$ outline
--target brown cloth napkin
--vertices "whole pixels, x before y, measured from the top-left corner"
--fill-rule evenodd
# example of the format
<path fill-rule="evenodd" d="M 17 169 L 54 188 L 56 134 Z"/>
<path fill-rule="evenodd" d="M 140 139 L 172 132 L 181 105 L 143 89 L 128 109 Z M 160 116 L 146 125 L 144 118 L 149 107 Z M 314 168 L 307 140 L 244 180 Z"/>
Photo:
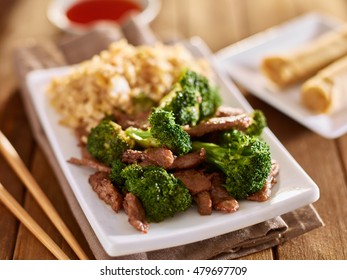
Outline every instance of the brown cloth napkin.
<path fill-rule="evenodd" d="M 46 155 L 61 185 L 63 192 L 80 227 L 85 236 L 96 259 L 181 259 L 233 259 L 272 247 L 316 228 L 323 226 L 323 222 L 311 204 L 307 206 L 292 212 L 246 228 L 205 240 L 190 244 L 159 250 L 114 258 L 107 255 L 98 240 L 77 201 L 66 179 L 55 158 L 32 104 L 24 81 L 27 73 L 32 70 L 54 67 L 76 63 L 89 58 L 107 47 L 110 42 L 118 40 L 125 36 L 129 42 L 134 44 L 147 43 L 153 43 L 155 38 L 149 29 L 142 30 L 131 20 L 120 28 L 93 30 L 83 35 L 66 37 L 58 43 L 50 42 L 31 42 L 14 51 L 15 70 L 21 84 L 21 93 L 34 134 Z"/>

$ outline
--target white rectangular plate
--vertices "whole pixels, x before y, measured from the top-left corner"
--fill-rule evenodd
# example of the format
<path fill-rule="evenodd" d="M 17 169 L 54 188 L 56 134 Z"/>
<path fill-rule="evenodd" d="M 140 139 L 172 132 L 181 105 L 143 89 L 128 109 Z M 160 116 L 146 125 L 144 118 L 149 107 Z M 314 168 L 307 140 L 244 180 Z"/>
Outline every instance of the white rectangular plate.
<path fill-rule="evenodd" d="M 211 216 L 200 216 L 194 206 L 186 212 L 157 224 L 150 224 L 149 234 L 140 233 L 128 224 L 127 217 L 123 212 L 117 214 L 108 206 L 98 198 L 88 183 L 88 177 L 93 172 L 89 169 L 72 165 L 66 162 L 70 157 L 80 157 L 80 152 L 73 132 L 69 129 L 58 124 L 59 117 L 50 105 L 45 90 L 51 78 L 67 74 L 70 68 L 64 67 L 45 70 L 33 71 L 27 75 L 27 85 L 35 108 L 51 146 L 60 165 L 80 205 L 103 247 L 110 256 L 117 256 L 160 249 L 189 243 L 205 239 L 249 226 L 266 220 L 306 205 L 317 200 L 319 196 L 319 191 L 316 185 L 296 162 L 267 128 L 264 134 L 265 139 L 271 146 L 272 156 L 280 163 L 280 173 L 278 182 L 273 189 L 272 197 L 267 201 L 262 203 L 247 201 L 240 201 L 240 210 L 232 214 L 224 214 L 215 211 Z M 250 112 L 251 108 L 240 93 L 228 78 L 218 73 L 218 80 L 225 103 L 234 106 L 241 107 Z M 203 52 L 204 46 L 200 40 L 196 38 L 191 40 L 188 46 L 193 53 L 200 56 Z"/>
<path fill-rule="evenodd" d="M 266 55 L 270 55 L 292 49 L 306 43 L 323 34 L 340 26 L 341 22 L 325 16 L 314 13 L 310 13 L 295 19 L 288 22 L 252 36 L 233 45 L 227 47 L 216 54 L 219 60 L 225 67 L 232 79 L 244 87 L 251 93 L 318 134 L 326 138 L 337 138 L 347 132 L 347 94 L 345 102 L 341 102 L 330 112 L 326 114 L 315 114 L 304 107 L 300 102 L 300 88 L 301 84 L 297 84 L 283 90 L 278 90 L 271 86 L 265 77 L 260 71 L 260 62 Z"/>

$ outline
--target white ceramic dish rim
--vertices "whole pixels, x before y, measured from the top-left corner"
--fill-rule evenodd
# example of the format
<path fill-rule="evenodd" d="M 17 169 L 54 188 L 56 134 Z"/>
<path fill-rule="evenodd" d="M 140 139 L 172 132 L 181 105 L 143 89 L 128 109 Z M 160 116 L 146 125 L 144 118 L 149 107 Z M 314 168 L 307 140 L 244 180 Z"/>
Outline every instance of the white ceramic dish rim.
<path fill-rule="evenodd" d="M 270 144 L 273 157 L 279 162 L 281 169 L 278 182 L 274 188 L 272 197 L 267 201 L 262 203 L 247 201 L 240 202 L 240 210 L 231 214 L 226 214 L 214 212 L 211 216 L 200 216 L 194 206 L 186 212 L 158 224 L 151 224 L 148 234 L 139 233 L 128 224 L 126 215 L 122 213 L 115 214 L 108 205 L 104 204 L 91 189 L 88 183 L 88 176 L 93 172 L 89 169 L 78 167 L 66 162 L 71 156 L 80 157 L 80 152 L 76 145 L 74 134 L 68 129 L 58 124 L 59 117 L 49 104 L 48 99 L 44 92 L 45 88 L 52 77 L 66 74 L 70 67 L 63 67 L 44 70 L 37 70 L 28 74 L 26 81 L 31 99 L 41 122 L 42 126 L 60 166 L 92 228 L 107 254 L 111 256 L 118 256 L 155 250 L 172 247 L 202 240 L 233 231 L 264 221 L 314 202 L 319 198 L 319 190 L 317 186 L 280 143 L 268 128 L 264 133 L 264 138 Z M 253 110 L 243 96 L 220 69 L 218 73 L 218 81 L 226 104 L 240 107 L 248 111 Z M 209 55 L 206 47 L 199 38 L 193 38 L 187 45 L 195 55 Z M 219 69 L 218 63 L 212 59 L 212 63 Z"/>

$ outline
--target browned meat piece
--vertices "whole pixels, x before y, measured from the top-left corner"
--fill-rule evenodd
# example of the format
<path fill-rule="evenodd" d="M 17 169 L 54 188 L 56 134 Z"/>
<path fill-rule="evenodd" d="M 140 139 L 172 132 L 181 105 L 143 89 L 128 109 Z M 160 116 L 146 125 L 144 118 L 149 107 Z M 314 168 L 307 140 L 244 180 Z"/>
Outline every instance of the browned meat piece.
<path fill-rule="evenodd" d="M 277 183 L 276 175 L 277 176 L 279 172 L 279 164 L 274 160 L 272 160 L 272 162 L 271 171 L 269 176 L 266 180 L 262 189 L 252 194 L 247 197 L 247 200 L 262 202 L 268 200 L 271 196 L 271 191 L 272 187 Z"/>
<path fill-rule="evenodd" d="M 210 192 L 213 208 L 219 211 L 230 213 L 237 211 L 239 207 L 239 205 L 236 199 L 228 193 L 228 192 L 223 186 L 224 179 L 222 175 L 217 173 L 213 173 L 211 178 L 212 188 Z"/>
<path fill-rule="evenodd" d="M 123 153 L 122 160 L 125 163 L 137 163 L 141 165 L 141 166 L 154 165 L 160 166 L 166 169 L 186 169 L 193 168 L 204 162 L 206 157 L 206 152 L 203 148 L 199 151 L 193 152 L 179 157 L 175 157 L 169 149 L 163 148 L 151 148 L 144 151 L 128 150 Z"/>
<path fill-rule="evenodd" d="M 239 208 L 239 204 L 235 198 L 230 195 L 224 187 L 212 187 L 211 194 L 213 208 L 219 211 L 230 213 L 237 211 Z"/>
<path fill-rule="evenodd" d="M 76 128 L 75 131 L 76 138 L 79 142 L 78 141 L 78 145 L 85 145 L 87 136 L 88 136 L 88 131 L 82 126 L 80 126 Z"/>
<path fill-rule="evenodd" d="M 173 164 L 174 160 L 174 156 L 171 150 L 164 148 L 150 148 L 145 151 L 145 152 L 150 160 L 156 163 L 157 163 L 157 165 L 161 166 L 166 169 L 170 167 Z"/>
<path fill-rule="evenodd" d="M 125 196 L 123 204 L 124 208 L 125 211 L 128 216 L 128 220 L 131 225 L 138 230 L 144 233 L 148 233 L 148 225 L 145 218 L 145 212 L 143 208 L 141 203 L 137 197 L 131 193 L 127 193 Z"/>
<path fill-rule="evenodd" d="M 122 162 L 130 164 L 135 163 L 147 163 L 145 162 L 151 163 L 148 158 L 144 151 L 133 150 L 129 149 L 130 150 L 126 150 L 122 155 Z"/>
<path fill-rule="evenodd" d="M 247 128 L 251 123 L 252 119 L 248 116 L 245 114 L 241 114 L 236 116 L 222 117 L 218 117 L 212 118 L 204 122 L 202 122 L 196 126 L 190 127 L 185 128 L 185 131 L 192 137 L 199 137 L 205 134 L 210 133 L 216 131 L 220 131 L 227 130 L 233 128 L 239 129 L 241 130 Z"/>
<path fill-rule="evenodd" d="M 75 129 L 75 133 L 77 141 L 78 141 L 77 146 L 80 147 L 81 155 L 84 158 L 88 158 L 92 159 L 92 157 L 87 150 L 86 147 L 88 133 L 84 127 L 80 126 Z"/>
<path fill-rule="evenodd" d="M 198 151 L 189 153 L 185 155 L 175 158 L 173 164 L 168 168 L 171 169 L 187 169 L 194 168 L 206 161 L 205 160 L 206 158 L 206 152 L 203 148 Z"/>
<path fill-rule="evenodd" d="M 173 164 L 174 160 L 174 156 L 170 150 L 165 148 L 150 148 L 144 151 L 128 150 L 123 153 L 122 158 L 122 162 L 127 163 L 137 163 L 143 166 L 152 165 L 162 166 L 162 167 L 166 169 L 168 168 Z"/>
<path fill-rule="evenodd" d="M 111 171 L 110 167 L 107 166 L 95 160 L 88 158 L 82 157 L 84 158 L 78 159 L 73 157 L 68 160 L 69 163 L 74 164 L 80 166 L 84 166 L 89 167 L 98 171 L 105 172 L 109 173 Z"/>
<path fill-rule="evenodd" d="M 272 178 L 269 178 L 265 181 L 264 186 L 261 190 L 260 190 L 248 196 L 247 199 L 248 200 L 254 201 L 261 202 L 265 201 L 269 199 L 271 195 L 272 182 Z"/>
<path fill-rule="evenodd" d="M 201 215 L 211 215 L 212 211 L 212 203 L 210 194 L 208 191 L 204 191 L 199 193 L 195 196 L 194 195 L 194 199 L 197 205 L 198 211 L 200 214 Z"/>
<path fill-rule="evenodd" d="M 180 170 L 173 173 L 173 174 L 176 178 L 180 179 L 189 190 L 192 195 L 194 195 L 200 192 L 205 191 L 209 191 L 211 188 L 211 182 L 208 177 L 201 172 L 198 171 L 193 169 L 188 169 L 184 170 Z"/>
<path fill-rule="evenodd" d="M 244 112 L 241 108 L 237 108 L 226 106 L 220 106 L 217 110 L 215 114 L 215 117 L 221 117 L 236 116 L 244 113 Z"/>
<path fill-rule="evenodd" d="M 116 189 L 113 185 L 109 178 L 109 177 L 108 173 L 104 172 L 99 172 L 99 171 L 89 177 L 89 182 L 95 192 L 98 194 L 99 198 L 103 200 L 106 204 L 110 205 L 112 209 L 116 212 L 118 212 L 122 207 L 123 198 L 122 196 Z"/>
<path fill-rule="evenodd" d="M 129 127 L 133 127 L 142 129 L 146 129 L 148 126 L 148 119 L 150 112 L 143 112 L 136 115 L 129 115 L 122 112 L 118 110 L 116 110 L 113 114 L 115 118 L 115 122 L 116 122 L 123 128 L 121 129 L 125 129 Z"/>

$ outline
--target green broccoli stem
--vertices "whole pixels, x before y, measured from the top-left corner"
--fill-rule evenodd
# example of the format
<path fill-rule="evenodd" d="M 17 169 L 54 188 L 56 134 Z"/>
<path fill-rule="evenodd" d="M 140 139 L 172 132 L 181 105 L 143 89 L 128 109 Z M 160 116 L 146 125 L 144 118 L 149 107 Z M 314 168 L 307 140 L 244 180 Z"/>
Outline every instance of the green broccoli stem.
<path fill-rule="evenodd" d="M 178 155 L 182 155 L 188 153 L 191 149 L 191 142 L 189 134 L 179 125 L 175 123 L 175 120 L 172 112 L 166 111 L 161 109 L 155 108 L 152 112 L 149 118 L 149 122 L 151 127 L 146 130 L 130 127 L 125 130 L 125 134 L 132 139 L 139 145 L 144 148 L 155 147 L 165 147 L 171 150 L 174 154 Z"/>
<path fill-rule="evenodd" d="M 132 127 L 130 127 L 125 130 L 126 135 L 137 142 L 140 146 L 144 148 L 148 148 L 153 147 L 153 148 L 160 147 L 162 146 L 158 140 L 152 136 L 151 129 L 144 130 Z"/>
<path fill-rule="evenodd" d="M 203 148 L 206 152 L 207 157 L 206 158 L 207 162 L 208 162 L 215 165 L 225 173 L 227 173 L 227 171 L 225 168 L 225 164 L 223 160 L 225 156 L 228 152 L 227 148 L 223 148 L 216 144 L 212 143 L 208 143 L 196 141 L 193 141 L 192 144 L 193 151 L 197 151 Z"/>

